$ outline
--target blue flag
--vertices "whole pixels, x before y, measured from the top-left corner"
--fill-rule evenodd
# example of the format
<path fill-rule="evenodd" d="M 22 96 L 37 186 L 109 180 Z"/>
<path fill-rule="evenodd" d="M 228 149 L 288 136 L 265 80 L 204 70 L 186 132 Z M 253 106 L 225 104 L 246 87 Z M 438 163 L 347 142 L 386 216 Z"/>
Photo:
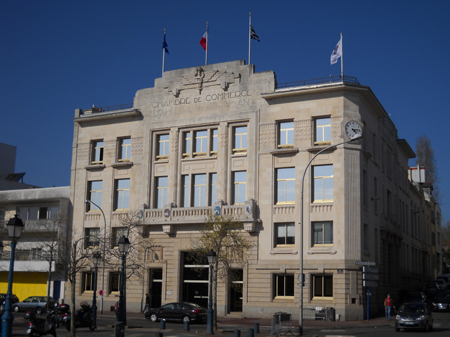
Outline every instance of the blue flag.
<path fill-rule="evenodd" d="M 164 38 L 163 42 L 162 47 L 165 51 L 168 55 L 169 53 L 168 48 L 168 44 L 166 42 L 166 37 L 164 34 Z"/>

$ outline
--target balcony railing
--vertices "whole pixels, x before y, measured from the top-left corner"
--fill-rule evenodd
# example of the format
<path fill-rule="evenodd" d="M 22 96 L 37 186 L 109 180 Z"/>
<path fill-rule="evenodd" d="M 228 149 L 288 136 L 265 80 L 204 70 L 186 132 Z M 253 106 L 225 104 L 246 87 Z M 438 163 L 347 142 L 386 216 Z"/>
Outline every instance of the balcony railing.
<path fill-rule="evenodd" d="M 16 250 L 15 253 L 15 261 L 48 261 L 50 258 L 50 252 L 46 251 L 21 250 Z M 0 256 L 0 260 L 5 261 L 9 261 L 11 257 L 11 252 L 9 251 L 4 251 Z M 52 253 L 52 261 L 56 261 L 58 258 L 58 251 L 57 253 L 56 251 Z"/>

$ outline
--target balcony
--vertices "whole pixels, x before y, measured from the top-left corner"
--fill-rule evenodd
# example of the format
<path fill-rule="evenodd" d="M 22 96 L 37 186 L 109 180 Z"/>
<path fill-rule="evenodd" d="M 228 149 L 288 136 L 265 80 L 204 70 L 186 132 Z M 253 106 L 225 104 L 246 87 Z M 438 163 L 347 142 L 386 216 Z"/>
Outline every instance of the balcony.
<path fill-rule="evenodd" d="M 14 272 L 48 272 L 49 266 L 50 252 L 46 251 L 28 250 L 16 250 L 15 253 Z M 11 255 L 11 251 L 4 251 L 0 256 L 0 270 L 4 271 L 9 269 Z M 58 258 L 58 252 L 53 252 L 52 257 L 52 272 L 55 271 L 55 262 Z"/>

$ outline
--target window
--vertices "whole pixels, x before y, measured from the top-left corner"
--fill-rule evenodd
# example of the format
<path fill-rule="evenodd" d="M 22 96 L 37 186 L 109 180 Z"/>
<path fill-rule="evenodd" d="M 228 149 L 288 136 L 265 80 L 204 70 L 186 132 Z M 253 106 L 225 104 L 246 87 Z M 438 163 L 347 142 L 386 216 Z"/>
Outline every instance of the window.
<path fill-rule="evenodd" d="M 167 204 L 168 184 L 168 177 L 158 177 L 156 178 L 157 186 L 157 193 L 156 204 L 157 208 L 162 208 Z"/>
<path fill-rule="evenodd" d="M 333 243 L 333 223 L 331 222 L 314 222 L 313 225 L 313 245 L 332 245 Z"/>
<path fill-rule="evenodd" d="M 313 191 L 313 202 L 332 202 L 333 198 L 333 165 L 324 165 L 322 166 L 314 166 L 313 169 L 314 181 L 313 186 L 314 184 Z"/>
<path fill-rule="evenodd" d="M 86 228 L 85 231 L 85 248 L 89 248 L 98 247 L 100 243 L 99 244 L 100 236 L 100 229 L 98 228 Z"/>
<path fill-rule="evenodd" d="M 210 154 L 213 155 L 211 156 L 217 155 L 218 149 L 218 129 L 213 129 L 212 132 L 211 150 Z"/>
<path fill-rule="evenodd" d="M 326 297 L 330 298 L 333 297 L 333 277 L 328 275 L 314 275 L 313 278 L 313 297 L 317 298 L 318 297 L 324 298 Z"/>
<path fill-rule="evenodd" d="M 234 153 L 239 152 L 246 152 L 247 150 L 247 126 L 240 126 L 234 128 L 234 138 L 233 151 Z"/>
<path fill-rule="evenodd" d="M 183 192 L 181 198 L 181 207 L 189 207 L 190 205 L 190 197 L 189 199 L 190 191 L 190 176 L 188 175 L 184 175 L 182 176 Z"/>
<path fill-rule="evenodd" d="M 119 179 L 121 180 L 116 180 L 116 210 L 124 210 L 129 209 L 130 186 L 130 179 Z"/>
<path fill-rule="evenodd" d="M 211 173 L 210 176 L 210 204 L 211 206 L 214 205 L 217 200 L 217 173 Z"/>
<path fill-rule="evenodd" d="M 331 118 L 320 118 L 315 120 L 315 143 L 316 145 L 325 144 L 330 144 L 331 142 Z"/>
<path fill-rule="evenodd" d="M 279 133 L 278 148 L 280 148 L 293 147 L 294 141 L 294 123 L 291 121 L 288 121 L 284 122 L 280 122 L 279 125 Z"/>
<path fill-rule="evenodd" d="M 194 156 L 197 157 L 202 156 L 206 156 L 208 151 L 207 147 L 208 143 L 208 132 L 205 130 L 201 131 L 198 131 L 194 132 L 195 138 L 195 147 Z"/>
<path fill-rule="evenodd" d="M 119 150 L 118 162 L 125 162 L 130 161 L 131 155 L 131 138 L 123 138 L 119 140 L 119 146 L 120 144 Z"/>
<path fill-rule="evenodd" d="M 233 172 L 234 194 L 233 193 L 234 198 L 233 203 L 236 205 L 243 205 L 246 199 L 246 171 L 239 171 L 237 172 Z"/>
<path fill-rule="evenodd" d="M 93 144 L 92 153 L 91 164 L 102 164 L 103 162 L 104 146 L 104 142 L 102 141 L 94 141 Z"/>
<path fill-rule="evenodd" d="M 127 229 L 129 228 L 122 227 L 120 228 L 112 228 L 112 235 L 113 233 L 112 240 L 112 248 L 117 247 L 118 247 L 118 243 L 119 239 L 123 236 L 128 237 L 129 230 Z"/>
<path fill-rule="evenodd" d="M 169 157 L 169 134 L 162 134 L 157 136 L 157 143 L 158 149 L 156 159 L 159 160 L 167 160 Z"/>
<path fill-rule="evenodd" d="M 283 223 L 281 224 L 277 224 L 275 225 L 276 237 L 276 247 L 291 245 L 295 245 L 295 224 L 293 223 Z"/>
<path fill-rule="evenodd" d="M 117 292 L 117 294 L 120 290 L 120 273 L 118 272 L 111 272 L 109 276 L 109 287 L 110 293 L 114 293 Z"/>
<path fill-rule="evenodd" d="M 190 157 L 191 151 L 191 132 L 184 132 L 183 135 L 183 157 Z"/>
<path fill-rule="evenodd" d="M 284 275 L 274 274 L 273 277 L 273 289 L 274 299 L 279 298 L 284 298 L 288 297 L 293 299 L 294 295 L 294 276 L 292 275 Z"/>
<path fill-rule="evenodd" d="M 206 189 L 207 189 L 206 180 L 206 174 L 198 174 L 193 176 L 194 178 L 194 207 L 199 207 L 206 206 L 206 198 L 207 194 Z"/>
<path fill-rule="evenodd" d="M 20 207 L 17 209 L 18 215 L 21 219 L 26 220 L 50 219 L 57 219 L 58 217 L 59 211 L 59 207 L 57 206 L 44 206 L 40 207 Z"/>
<path fill-rule="evenodd" d="M 276 170 L 277 178 L 277 182 L 276 205 L 283 204 L 291 204 L 295 203 L 295 168 L 283 168 Z"/>
<path fill-rule="evenodd" d="M 92 181 L 88 183 L 89 195 L 87 199 L 93 202 L 99 206 L 100 207 L 101 207 L 102 201 L 102 181 Z M 98 207 L 93 204 L 89 203 L 86 203 L 87 211 L 98 211 L 99 209 Z"/>
<path fill-rule="evenodd" d="M 94 273 L 92 272 L 83 272 L 82 275 L 82 292 L 91 291 L 93 291 L 94 287 Z"/>

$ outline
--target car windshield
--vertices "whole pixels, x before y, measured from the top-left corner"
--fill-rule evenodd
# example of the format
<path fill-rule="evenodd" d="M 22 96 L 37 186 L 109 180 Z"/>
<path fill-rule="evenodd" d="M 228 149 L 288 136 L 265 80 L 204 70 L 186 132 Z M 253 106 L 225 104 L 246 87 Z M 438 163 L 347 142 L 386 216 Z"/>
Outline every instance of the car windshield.
<path fill-rule="evenodd" d="M 425 305 L 417 304 L 405 304 L 400 310 L 400 312 L 407 313 L 424 313 L 425 311 Z"/>

